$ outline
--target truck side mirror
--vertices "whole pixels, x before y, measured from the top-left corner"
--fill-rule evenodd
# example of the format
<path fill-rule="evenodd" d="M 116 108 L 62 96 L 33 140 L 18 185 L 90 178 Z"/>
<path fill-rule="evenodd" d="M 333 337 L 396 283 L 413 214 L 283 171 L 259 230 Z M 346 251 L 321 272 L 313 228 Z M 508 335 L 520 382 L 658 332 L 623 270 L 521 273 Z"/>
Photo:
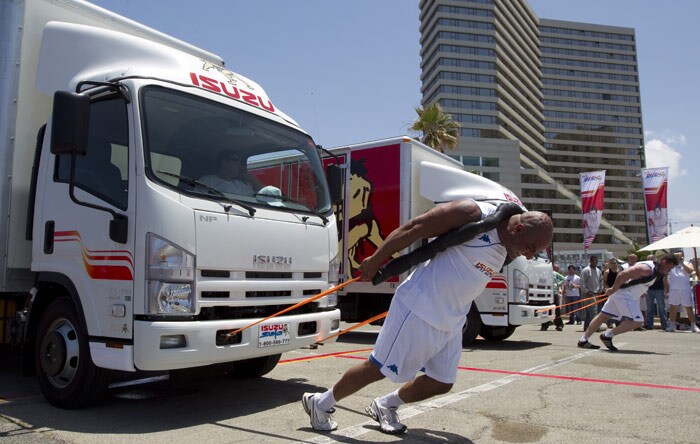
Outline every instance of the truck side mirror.
<path fill-rule="evenodd" d="M 90 97 L 84 94 L 74 93 L 63 91 L 57 91 L 54 95 L 51 131 L 51 154 L 69 154 L 73 153 L 84 155 L 86 150 L 88 135 L 90 108 Z"/>
<path fill-rule="evenodd" d="M 331 202 L 335 204 L 339 203 L 342 199 L 342 169 L 337 165 L 331 164 L 327 166 L 326 175 L 330 193 Z"/>

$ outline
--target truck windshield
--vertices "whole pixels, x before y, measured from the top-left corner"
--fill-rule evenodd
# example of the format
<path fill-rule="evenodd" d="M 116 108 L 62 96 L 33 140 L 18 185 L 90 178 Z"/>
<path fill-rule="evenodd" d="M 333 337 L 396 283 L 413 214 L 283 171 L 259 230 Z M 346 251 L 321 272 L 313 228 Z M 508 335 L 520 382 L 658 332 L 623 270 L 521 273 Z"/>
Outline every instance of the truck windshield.
<path fill-rule="evenodd" d="M 150 86 L 143 89 L 141 101 L 145 138 L 147 176 L 152 179 L 186 194 L 217 200 L 223 197 L 249 206 L 266 207 L 283 211 L 297 211 L 329 215 L 331 206 L 322 166 L 315 144 L 310 137 L 292 128 L 223 104 L 192 95 L 156 86 Z"/>

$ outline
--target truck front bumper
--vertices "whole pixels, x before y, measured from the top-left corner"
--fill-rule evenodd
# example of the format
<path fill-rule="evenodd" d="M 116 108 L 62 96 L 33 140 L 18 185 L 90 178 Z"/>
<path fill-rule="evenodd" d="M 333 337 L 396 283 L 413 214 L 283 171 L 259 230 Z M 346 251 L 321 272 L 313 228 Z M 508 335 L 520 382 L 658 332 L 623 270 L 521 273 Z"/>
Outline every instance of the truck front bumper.
<path fill-rule="evenodd" d="M 509 305 L 509 324 L 514 325 L 524 325 L 539 324 L 551 321 L 555 318 L 555 305 L 536 306 L 528 305 Z"/>
<path fill-rule="evenodd" d="M 260 319 L 245 319 L 233 320 L 168 322 L 162 321 L 134 321 L 134 366 L 140 370 L 167 370 L 202 366 L 279 354 L 313 344 L 337 332 L 339 328 L 340 310 L 334 310 L 301 315 L 275 317 L 241 332 L 241 342 L 232 344 L 217 345 L 217 337 L 224 331 L 232 331 L 249 325 Z M 285 334 L 279 337 L 286 338 L 281 345 L 261 346 L 265 339 L 260 337 L 267 331 L 279 332 L 278 326 L 284 326 Z M 182 346 L 167 345 L 172 338 L 184 340 Z M 315 321 L 315 332 L 308 330 L 313 324 Z M 300 327 L 303 323 L 301 335 Z"/>

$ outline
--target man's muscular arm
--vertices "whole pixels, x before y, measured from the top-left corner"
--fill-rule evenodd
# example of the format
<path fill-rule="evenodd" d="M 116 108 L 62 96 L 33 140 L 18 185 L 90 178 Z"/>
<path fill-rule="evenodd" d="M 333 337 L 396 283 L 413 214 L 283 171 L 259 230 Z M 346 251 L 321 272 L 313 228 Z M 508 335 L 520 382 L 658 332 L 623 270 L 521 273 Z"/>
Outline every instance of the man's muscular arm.
<path fill-rule="evenodd" d="M 412 219 L 389 234 L 385 240 L 373 255 L 364 259 L 359 268 L 361 272 L 361 280 L 368 281 L 372 279 L 381 265 L 395 253 L 409 246 L 419 240 L 438 236 L 448 231 L 462 226 L 470 222 L 481 220 L 481 211 L 478 205 L 470 199 L 463 199 L 438 205 L 427 212 Z"/>

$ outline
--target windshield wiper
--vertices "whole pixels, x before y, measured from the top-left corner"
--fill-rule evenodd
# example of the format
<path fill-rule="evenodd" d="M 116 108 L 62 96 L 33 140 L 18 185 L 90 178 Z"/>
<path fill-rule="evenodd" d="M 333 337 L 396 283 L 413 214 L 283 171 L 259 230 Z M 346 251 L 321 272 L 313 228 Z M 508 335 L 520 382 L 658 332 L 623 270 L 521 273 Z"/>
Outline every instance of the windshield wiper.
<path fill-rule="evenodd" d="M 328 224 L 328 219 L 323 215 L 317 211 L 308 207 L 307 205 L 302 202 L 283 195 L 275 195 L 267 193 L 261 193 L 259 192 L 255 194 L 255 197 L 262 196 L 269 198 L 272 200 L 276 199 L 282 201 L 294 203 L 303 206 L 310 212 L 314 215 L 318 217 L 323 221 L 324 225 Z M 302 218 L 305 223 L 308 218 Z"/>
<path fill-rule="evenodd" d="M 224 200 L 238 205 L 248 211 L 250 216 L 254 216 L 256 209 L 253 207 L 241 201 L 229 197 L 219 190 L 215 188 L 194 179 L 174 173 L 160 170 L 156 172 L 180 179 L 183 182 L 189 185 L 203 188 L 209 192 Z M 231 206 L 224 206 L 225 211 L 228 212 Z"/>

